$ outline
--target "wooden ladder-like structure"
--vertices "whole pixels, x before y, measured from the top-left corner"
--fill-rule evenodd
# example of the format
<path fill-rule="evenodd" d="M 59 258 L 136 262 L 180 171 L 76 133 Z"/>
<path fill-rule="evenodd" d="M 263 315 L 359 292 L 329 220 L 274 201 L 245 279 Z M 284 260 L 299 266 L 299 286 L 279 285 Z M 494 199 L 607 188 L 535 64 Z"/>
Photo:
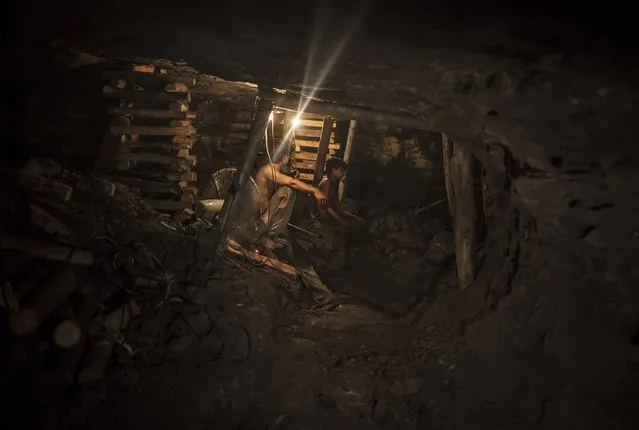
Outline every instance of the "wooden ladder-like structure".
<path fill-rule="evenodd" d="M 326 159 L 339 153 L 340 147 L 340 143 L 336 142 L 335 135 L 335 122 L 330 118 L 324 118 L 316 116 L 306 115 L 302 115 L 295 129 L 294 140 L 295 149 L 292 157 L 295 168 L 300 171 L 299 179 L 305 182 L 317 184 L 318 180 L 323 176 Z M 323 134 L 327 135 L 328 143 L 325 154 L 321 152 L 321 143 Z M 317 172 L 318 157 L 322 159 L 321 166 Z M 285 118 L 285 125 L 284 129 L 287 130 L 288 121 Z M 324 130 L 325 125 L 328 129 Z"/>
<path fill-rule="evenodd" d="M 132 65 L 131 69 L 103 72 L 105 83 L 102 93 L 105 98 L 111 101 L 108 111 L 110 118 L 110 127 L 105 141 L 115 146 L 115 156 L 111 158 L 113 164 L 111 170 L 117 181 L 140 190 L 144 201 L 157 210 L 171 212 L 192 208 L 197 198 L 196 173 L 191 171 L 198 159 L 189 153 L 197 139 L 196 131 L 191 122 L 195 117 L 195 112 L 188 111 L 191 98 L 186 78 L 177 83 L 168 76 L 166 70 L 152 65 Z"/>

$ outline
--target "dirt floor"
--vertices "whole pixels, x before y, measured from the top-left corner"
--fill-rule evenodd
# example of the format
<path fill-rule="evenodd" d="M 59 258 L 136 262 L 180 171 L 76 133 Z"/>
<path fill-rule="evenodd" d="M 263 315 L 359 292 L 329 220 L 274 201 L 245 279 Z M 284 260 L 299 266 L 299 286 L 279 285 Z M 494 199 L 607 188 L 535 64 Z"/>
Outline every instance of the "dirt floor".
<path fill-rule="evenodd" d="M 117 345 L 104 379 L 88 384 L 55 385 L 51 381 L 60 376 L 59 363 L 47 359 L 46 349 L 42 361 L 26 365 L 3 387 L 13 395 L 5 404 L 10 429 L 52 428 L 69 429 L 347 429 L 498 428 L 519 429 L 598 428 L 631 429 L 638 418 L 631 405 L 636 386 L 620 364 L 614 372 L 595 350 L 575 349 L 585 341 L 566 321 L 584 310 L 583 303 L 574 303 L 574 312 L 559 318 L 548 311 L 563 299 L 541 295 L 558 275 L 533 258 L 541 258 L 533 240 L 523 243 L 519 254 L 525 263 L 518 268 L 516 287 L 491 302 L 490 293 L 472 289 L 460 292 L 452 275 L 452 236 L 446 220 L 447 209 L 443 206 L 420 212 L 418 208 L 370 213 L 369 230 L 331 235 L 328 229 L 313 230 L 323 235 L 320 244 L 298 233 L 297 241 L 307 248 L 318 272 L 335 295 L 309 291 L 302 283 L 240 259 L 225 257 L 220 271 L 207 264 L 213 256 L 209 234 L 187 235 L 131 229 L 126 234 L 135 234 L 159 255 L 179 281 L 169 301 L 136 295 L 141 314 L 127 327 L 123 343 Z M 595 369 L 608 369 L 608 379 L 583 378 Z M 587 347 L 596 346 L 599 333 L 590 332 Z M 626 387 L 627 397 L 618 397 L 620 385 Z M 584 360 L 570 360 L 572 354 L 584 354 Z M 538 291 L 522 287 L 528 280 Z M 32 339 L 35 348 L 42 348 L 42 341 Z M 542 256 L 551 262 L 557 255 Z"/>

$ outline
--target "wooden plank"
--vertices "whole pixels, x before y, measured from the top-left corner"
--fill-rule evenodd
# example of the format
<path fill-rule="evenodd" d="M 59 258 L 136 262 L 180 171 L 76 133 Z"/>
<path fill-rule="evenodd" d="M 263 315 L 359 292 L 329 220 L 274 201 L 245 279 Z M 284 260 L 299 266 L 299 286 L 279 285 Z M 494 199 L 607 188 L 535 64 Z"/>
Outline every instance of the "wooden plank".
<path fill-rule="evenodd" d="M 174 184 L 165 183 L 161 182 L 149 181 L 138 178 L 126 177 L 119 176 L 112 179 L 130 187 L 136 188 L 144 192 L 166 194 L 171 194 L 180 195 L 180 188 Z"/>
<path fill-rule="evenodd" d="M 125 115 L 142 118 L 163 119 L 196 119 L 196 112 L 182 112 L 175 110 L 152 109 L 136 108 L 132 108 L 111 106 L 108 109 L 109 114 L 116 115 Z"/>
<path fill-rule="evenodd" d="M 314 171 L 316 166 L 316 162 L 310 161 L 305 162 L 295 161 L 293 166 L 297 169 L 307 170 L 311 170 Z"/>
<path fill-rule="evenodd" d="M 21 172 L 19 181 L 21 186 L 31 192 L 46 193 L 57 195 L 62 201 L 69 201 L 73 192 L 73 188 L 64 184 L 42 177 L 24 172 Z"/>
<path fill-rule="evenodd" d="M 311 161 L 316 161 L 317 157 L 317 153 L 301 152 L 295 152 L 294 156 L 296 160 Z"/>
<path fill-rule="evenodd" d="M 304 140 L 296 139 L 295 142 L 296 145 L 302 147 L 307 147 L 318 148 L 319 146 L 319 141 L 309 140 Z M 339 144 L 331 143 L 328 147 L 329 149 L 333 149 L 335 150 L 339 149 Z"/>
<path fill-rule="evenodd" d="M 357 120 L 351 120 L 349 126 L 347 138 L 344 150 L 343 160 L 346 164 L 350 161 L 350 157 L 352 152 L 352 149 L 355 138 L 357 127 Z M 346 188 L 346 184 L 347 178 L 343 178 L 339 183 L 338 196 L 340 201 L 344 199 Z"/>
<path fill-rule="evenodd" d="M 334 122 L 333 118 L 328 117 L 324 119 L 322 128 L 317 157 L 313 183 L 316 185 L 319 184 L 323 176 L 326 159 L 328 154 L 330 138 L 331 138 Z"/>
<path fill-rule="evenodd" d="M 127 126 L 116 126 L 110 126 L 110 135 L 130 134 L 160 136 L 189 136 L 196 133 L 196 129 L 192 126 L 180 127 L 152 126 L 137 126 L 133 125 Z"/>
<path fill-rule="evenodd" d="M 314 179 L 314 174 L 308 173 L 300 173 L 299 178 L 301 180 L 307 182 L 312 182 Z"/>
<path fill-rule="evenodd" d="M 116 159 L 120 161 L 130 161 L 154 164 L 165 164 L 182 163 L 189 166 L 193 166 L 197 163 L 187 155 L 183 156 L 182 158 L 173 156 L 169 156 L 154 154 L 120 153 L 116 154 Z"/>
<path fill-rule="evenodd" d="M 299 128 L 298 127 L 295 131 L 295 137 L 301 139 L 311 138 L 315 138 L 319 139 L 321 135 L 321 129 Z"/>
<path fill-rule="evenodd" d="M 192 208 L 193 202 L 174 201 L 158 200 L 148 199 L 144 199 L 145 203 L 154 208 L 161 211 L 176 211 L 185 209 Z"/>
<path fill-rule="evenodd" d="M 170 123 L 170 127 L 186 127 L 191 126 L 191 121 L 189 120 L 171 120 Z"/>
<path fill-rule="evenodd" d="M 164 152 L 168 152 L 185 149 L 188 150 L 192 148 L 193 144 L 191 141 L 189 141 L 182 143 L 147 141 L 126 141 L 122 143 L 128 149 L 144 150 L 146 149 L 163 151 Z"/>
<path fill-rule="evenodd" d="M 102 95 L 107 98 L 125 100 L 138 103 L 148 101 L 165 101 L 169 102 L 174 101 L 187 103 L 191 101 L 191 93 L 173 92 L 161 92 L 141 91 L 122 89 L 105 85 L 103 88 Z"/>
<path fill-rule="evenodd" d="M 165 85 L 164 90 L 169 93 L 188 93 L 189 89 L 187 85 L 183 83 L 169 83 Z"/>
<path fill-rule="evenodd" d="M 455 233 L 457 277 L 460 288 L 464 290 L 473 283 L 476 269 L 475 253 L 477 217 L 477 211 L 474 158 L 467 148 L 457 145 L 451 161 L 451 167 L 456 199 L 456 210 Z"/>
<path fill-rule="evenodd" d="M 132 70 L 104 70 L 102 74 L 103 79 L 110 81 L 114 79 L 118 79 L 123 81 L 128 84 L 138 84 L 144 86 L 162 87 L 164 84 L 172 82 L 177 82 L 189 85 L 195 85 L 195 77 L 189 77 L 174 75 L 154 73 L 137 72 Z"/>
<path fill-rule="evenodd" d="M 323 124 L 323 120 L 321 119 L 310 119 L 306 118 L 305 120 L 304 118 L 299 120 L 298 124 L 298 128 L 303 127 L 321 128 Z M 335 127 L 335 124 L 332 126 Z"/>

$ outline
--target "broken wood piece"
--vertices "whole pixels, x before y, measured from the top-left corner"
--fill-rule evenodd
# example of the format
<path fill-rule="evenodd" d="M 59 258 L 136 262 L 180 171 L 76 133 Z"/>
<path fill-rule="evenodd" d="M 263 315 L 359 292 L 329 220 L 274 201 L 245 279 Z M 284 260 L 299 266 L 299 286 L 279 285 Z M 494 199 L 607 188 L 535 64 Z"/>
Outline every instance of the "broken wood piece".
<path fill-rule="evenodd" d="M 108 112 L 114 115 L 128 115 L 133 117 L 157 119 L 169 119 L 188 120 L 196 118 L 196 112 L 189 112 L 177 110 L 150 109 L 140 108 L 112 107 L 109 107 Z"/>
<path fill-rule="evenodd" d="M 297 272 L 294 267 L 282 262 L 265 256 L 256 252 L 251 251 L 244 248 L 236 242 L 232 240 L 228 240 L 227 250 L 232 253 L 239 256 L 243 256 L 253 263 L 266 266 L 291 276 L 296 276 Z"/>
<path fill-rule="evenodd" d="M 20 177 L 20 185 L 31 192 L 44 193 L 49 193 L 57 195 L 62 201 L 69 201 L 72 195 L 73 188 L 64 184 L 43 177 L 30 174 L 25 172 L 21 172 Z"/>
<path fill-rule="evenodd" d="M 19 250 L 33 256 L 50 260 L 59 261 L 84 266 L 91 266 L 94 261 L 94 257 L 92 253 L 85 250 L 59 245 L 52 244 L 36 240 L 8 235 L 4 235 L 0 240 L 0 247 L 3 249 Z"/>
<path fill-rule="evenodd" d="M 19 310 L 10 314 L 9 321 L 12 333 L 18 336 L 29 334 L 36 330 L 41 324 L 59 305 L 68 299 L 69 295 L 73 292 L 77 285 L 74 273 L 70 266 L 64 265 L 49 278 L 46 282 L 39 286 L 37 290 L 30 294 L 25 303 Z"/>
<path fill-rule="evenodd" d="M 131 134 L 161 136 L 189 136 L 195 134 L 196 132 L 195 128 L 191 126 L 179 127 L 153 126 L 140 126 L 133 125 L 129 126 L 110 126 L 110 135 Z"/>
<path fill-rule="evenodd" d="M 57 240 L 61 240 L 68 244 L 76 243 L 78 239 L 77 235 L 68 227 L 60 221 L 38 206 L 30 202 L 31 218 L 32 222 L 44 229 L 44 231 L 56 238 Z"/>
<path fill-rule="evenodd" d="M 187 85 L 183 83 L 168 83 L 170 84 L 166 84 L 164 88 L 166 92 L 168 92 L 173 93 L 171 92 L 187 93 L 189 90 Z"/>

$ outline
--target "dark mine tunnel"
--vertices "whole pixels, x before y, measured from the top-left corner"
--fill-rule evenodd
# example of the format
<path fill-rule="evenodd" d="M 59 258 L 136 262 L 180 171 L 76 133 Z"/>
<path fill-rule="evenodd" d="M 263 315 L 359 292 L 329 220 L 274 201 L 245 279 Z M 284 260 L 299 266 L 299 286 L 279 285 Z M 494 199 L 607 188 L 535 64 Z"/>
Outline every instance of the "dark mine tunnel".
<path fill-rule="evenodd" d="M 2 429 L 526 429 L 639 429 L 639 268 L 631 262 L 639 240 L 639 158 L 638 41 L 633 13 L 616 3 L 468 1 L 169 2 L 141 0 L 31 2 L 10 0 L 1 6 L 2 178 L 0 288 L 0 423 Z"/>

